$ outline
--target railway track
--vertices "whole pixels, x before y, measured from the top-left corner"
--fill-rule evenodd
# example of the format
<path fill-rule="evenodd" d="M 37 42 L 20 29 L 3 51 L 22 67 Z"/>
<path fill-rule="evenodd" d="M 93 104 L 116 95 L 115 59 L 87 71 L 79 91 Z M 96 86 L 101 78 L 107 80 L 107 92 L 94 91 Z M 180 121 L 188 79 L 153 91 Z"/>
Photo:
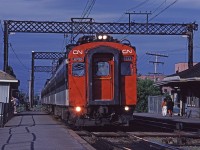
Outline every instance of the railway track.
<path fill-rule="evenodd" d="M 152 121 L 147 122 L 143 120 L 144 121 L 140 121 L 140 125 L 139 126 L 136 122 L 137 128 L 135 128 L 132 126 L 127 129 L 128 128 L 122 127 L 110 127 L 105 128 L 104 132 L 101 132 L 104 130 L 96 128 L 96 131 L 102 131 L 100 132 L 95 132 L 95 128 L 91 129 L 88 131 L 76 131 L 78 135 L 79 135 L 85 140 L 89 143 L 95 148 L 99 150 L 111 150 L 109 149 L 116 150 L 120 149 L 133 150 L 142 150 L 146 149 L 151 150 L 166 150 L 183 149 L 196 150 L 200 149 L 200 137 L 199 132 L 188 132 L 182 131 L 178 128 L 177 130 L 176 128 L 176 124 L 175 126 L 169 123 L 158 122 L 152 123 Z M 148 131 L 149 132 L 140 132 L 142 131 L 137 129 L 139 128 L 138 127 L 141 129 L 141 127 Z M 119 128 L 121 132 L 116 132 L 118 128 Z M 111 131 L 115 130 L 115 132 L 108 132 Z M 189 130 L 193 130 L 195 129 L 191 129 Z M 132 132 L 131 130 L 132 127 Z"/>
<path fill-rule="evenodd" d="M 141 119 L 137 122 L 136 120 L 134 125 L 128 128 L 116 126 L 110 126 L 101 128 L 97 127 L 84 128 L 80 127 L 76 128 L 72 128 L 78 135 L 86 141 L 92 146 L 98 150 L 142 150 L 146 149 L 151 150 L 174 150 L 183 149 L 192 150 L 196 150 L 200 149 L 200 137 L 199 132 L 185 132 L 180 129 L 176 129 L 176 124 L 173 124 L 160 121 L 144 120 Z M 189 129 L 194 131 L 194 128 Z M 144 130 L 149 132 L 140 131 L 146 129 Z"/>
<path fill-rule="evenodd" d="M 142 150 L 146 149 L 151 150 L 178 150 L 181 148 L 178 148 L 178 147 L 166 144 L 154 142 L 140 137 L 130 133 L 122 132 L 94 132 L 80 131 L 76 131 L 76 133 L 89 143 L 95 148 L 99 150 Z"/>

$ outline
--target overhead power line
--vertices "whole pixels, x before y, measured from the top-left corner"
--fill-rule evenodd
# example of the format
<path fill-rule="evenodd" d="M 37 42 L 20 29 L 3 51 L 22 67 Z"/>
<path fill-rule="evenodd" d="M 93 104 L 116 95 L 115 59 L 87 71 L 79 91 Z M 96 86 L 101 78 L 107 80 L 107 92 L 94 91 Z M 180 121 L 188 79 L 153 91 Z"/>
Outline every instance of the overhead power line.
<path fill-rule="evenodd" d="M 97 0 L 88 0 L 85 7 L 81 16 L 81 18 L 87 18 L 90 14 L 93 7 L 96 1 Z"/>
<path fill-rule="evenodd" d="M 157 8 L 154 8 L 156 9 L 151 12 L 154 13 L 166 3 L 166 0 L 160 4 Z"/>
<path fill-rule="evenodd" d="M 146 0 L 133 7 L 128 9 L 129 10 L 125 10 L 127 11 L 121 15 L 121 17 L 115 22 L 120 22 L 122 18 L 126 15 L 125 13 L 133 10 L 140 7 L 149 1 L 150 0 Z"/>
<path fill-rule="evenodd" d="M 96 1 L 97 0 L 88 0 L 81 16 L 81 18 L 73 18 L 76 19 L 81 20 L 78 22 L 83 22 L 83 20 L 87 20 L 86 21 L 88 20 L 90 21 L 93 19 L 87 17 L 89 16 L 94 5 Z M 72 44 L 74 42 L 75 40 L 75 39 L 79 34 L 78 32 L 75 36 L 72 32 L 71 36 L 71 40 L 70 40 Z M 78 30 L 80 31 L 84 28 L 82 27 Z"/>
<path fill-rule="evenodd" d="M 23 64 L 22 62 L 19 58 L 15 52 L 15 50 L 13 48 L 11 43 L 9 43 L 10 47 L 12 50 L 14 54 L 18 61 L 19 61 L 26 71 L 29 70 L 27 71 L 31 70 L 25 65 L 24 66 L 24 62 Z"/>
<path fill-rule="evenodd" d="M 178 0 L 176 0 L 173 2 L 165 8 L 162 10 L 157 14 L 153 17 L 148 20 L 151 21 L 154 19 L 166 10 L 176 3 Z"/>

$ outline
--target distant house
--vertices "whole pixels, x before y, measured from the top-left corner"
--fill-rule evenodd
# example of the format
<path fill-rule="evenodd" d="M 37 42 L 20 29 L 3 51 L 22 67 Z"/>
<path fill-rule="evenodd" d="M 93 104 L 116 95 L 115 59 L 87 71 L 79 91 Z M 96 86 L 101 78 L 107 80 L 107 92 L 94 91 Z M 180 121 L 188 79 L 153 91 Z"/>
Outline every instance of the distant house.
<path fill-rule="evenodd" d="M 188 69 L 188 63 L 184 62 L 180 62 L 182 63 L 176 63 L 175 66 L 175 73 L 181 72 Z M 198 63 L 193 63 L 193 66 L 197 64 Z"/>
<path fill-rule="evenodd" d="M 14 97 L 18 96 L 16 94 L 18 93 L 16 93 L 18 90 L 19 81 L 14 77 L 10 75 L 5 72 L 0 70 L 0 103 L 9 103 L 11 99 L 12 96 L 16 96 Z"/>

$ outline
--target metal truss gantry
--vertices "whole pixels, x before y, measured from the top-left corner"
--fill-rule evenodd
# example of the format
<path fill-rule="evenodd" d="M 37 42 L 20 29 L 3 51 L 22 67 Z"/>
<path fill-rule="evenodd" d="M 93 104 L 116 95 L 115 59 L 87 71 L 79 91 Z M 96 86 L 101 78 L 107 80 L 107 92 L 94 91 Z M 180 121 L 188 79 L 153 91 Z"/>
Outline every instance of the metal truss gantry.
<path fill-rule="evenodd" d="M 81 22 L 73 21 L 73 19 L 72 18 L 72 22 L 62 22 L 28 21 L 18 21 L 8 20 L 4 21 L 4 71 L 6 71 L 8 66 L 8 37 L 9 33 L 13 32 L 36 33 L 52 33 L 85 34 L 96 34 L 100 33 L 111 34 L 120 34 L 141 35 L 187 35 L 188 39 L 188 64 L 189 68 L 193 66 L 193 31 L 198 29 L 198 25 L 194 23 L 185 24 L 171 23 L 166 24 L 164 23 L 128 23 L 99 23 L 90 21 L 88 22 Z"/>
<path fill-rule="evenodd" d="M 35 59 L 39 59 L 52 60 L 58 60 L 60 58 L 64 58 L 66 54 L 63 52 L 64 53 L 58 52 L 36 52 L 32 51 L 32 61 L 31 65 L 32 63 L 31 72 L 31 94 L 30 92 L 31 100 L 31 107 L 33 106 L 34 100 L 33 102 L 34 98 L 34 73 L 37 72 L 53 72 L 55 68 L 52 66 L 35 66 Z"/>
<path fill-rule="evenodd" d="M 193 66 L 193 32 L 197 30 L 198 30 L 198 25 L 195 23 L 182 24 L 172 23 L 164 24 L 166 23 L 136 23 L 132 22 L 126 23 L 99 23 L 90 21 L 86 22 L 75 21 L 71 18 L 71 22 L 58 22 L 36 21 L 23 21 L 5 20 L 4 23 L 4 70 L 6 73 L 8 66 L 8 39 L 9 33 L 13 32 L 36 33 L 53 33 L 76 34 L 96 34 L 100 33 L 109 34 L 144 35 L 186 35 L 188 39 L 188 64 L 189 68 Z"/>

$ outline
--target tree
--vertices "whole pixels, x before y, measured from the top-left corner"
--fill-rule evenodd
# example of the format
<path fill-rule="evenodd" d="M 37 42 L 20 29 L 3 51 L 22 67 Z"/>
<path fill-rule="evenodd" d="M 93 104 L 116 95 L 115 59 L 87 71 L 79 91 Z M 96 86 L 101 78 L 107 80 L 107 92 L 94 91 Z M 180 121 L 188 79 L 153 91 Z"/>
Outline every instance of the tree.
<path fill-rule="evenodd" d="M 138 79 L 137 82 L 137 98 L 138 102 L 137 100 L 136 111 L 139 112 L 147 112 L 148 108 L 148 96 L 151 96 L 160 95 L 161 93 L 159 88 L 154 86 L 153 84 L 154 82 L 152 80 L 148 79 L 142 80 L 144 79 Z"/>
<path fill-rule="evenodd" d="M 6 72 L 7 73 L 16 78 L 16 76 L 14 72 L 12 67 L 10 66 L 8 66 Z"/>

